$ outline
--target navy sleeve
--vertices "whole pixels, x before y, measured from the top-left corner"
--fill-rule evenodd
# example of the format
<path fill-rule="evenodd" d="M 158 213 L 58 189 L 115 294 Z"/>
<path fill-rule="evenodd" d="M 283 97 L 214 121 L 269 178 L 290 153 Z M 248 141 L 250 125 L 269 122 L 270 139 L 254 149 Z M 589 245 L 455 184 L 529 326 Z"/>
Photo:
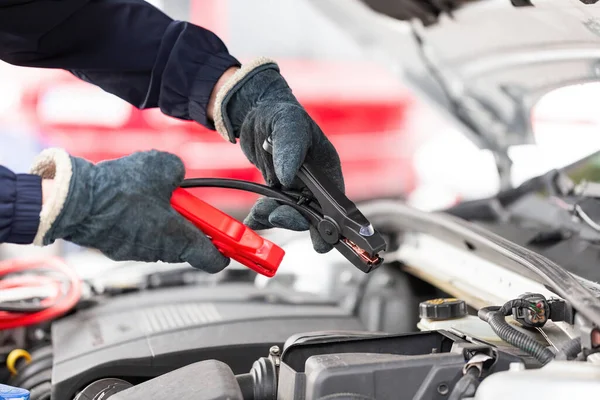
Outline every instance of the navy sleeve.
<path fill-rule="evenodd" d="M 0 166 L 0 243 L 5 243 L 28 244 L 32 243 L 38 230 L 42 201 L 41 177 L 36 175 L 20 174 L 15 174 L 3 166 Z"/>
<path fill-rule="evenodd" d="M 209 98 L 217 79 L 229 68 L 241 65 L 228 51 L 223 42 L 212 32 L 186 22 L 175 21 L 144 0 L 5 0 L 0 3 L 0 59 L 15 65 L 68 70 L 81 79 L 94 84 L 139 108 L 159 107 L 166 114 L 177 118 L 196 121 L 211 129 L 215 128 L 205 115 Z"/>

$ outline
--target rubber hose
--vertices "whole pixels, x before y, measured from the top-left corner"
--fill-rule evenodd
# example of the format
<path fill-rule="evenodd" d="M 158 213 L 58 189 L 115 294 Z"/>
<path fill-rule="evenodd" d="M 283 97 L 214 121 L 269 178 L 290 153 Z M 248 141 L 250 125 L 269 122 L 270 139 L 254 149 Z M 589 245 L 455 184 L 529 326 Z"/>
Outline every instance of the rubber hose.
<path fill-rule="evenodd" d="M 448 399 L 449 400 L 461 400 L 468 397 L 472 397 L 475 393 L 479 384 L 478 375 L 479 377 L 479 371 L 476 367 L 472 367 L 467 370 L 465 375 L 461 377 L 454 387 Z"/>
<path fill-rule="evenodd" d="M 35 387 L 30 390 L 30 400 L 50 400 L 51 398 L 52 386 L 50 381 L 47 381 Z"/>
<path fill-rule="evenodd" d="M 51 382 L 52 378 L 52 369 L 47 369 L 31 377 L 23 382 L 21 387 L 28 390 L 32 390 L 33 388 L 42 384 L 46 382 Z"/>
<path fill-rule="evenodd" d="M 517 330 L 505 321 L 505 317 L 510 306 L 521 302 L 510 302 L 501 307 L 498 311 L 494 311 L 489 308 L 484 308 L 478 311 L 478 315 L 482 320 L 486 321 L 497 335 L 506 342 L 526 352 L 531 355 L 544 365 L 551 361 L 555 356 L 553 352 L 524 333 Z"/>
<path fill-rule="evenodd" d="M 36 365 L 32 366 L 30 364 L 35 364 L 41 361 L 41 360 L 49 358 L 52 363 L 53 351 L 52 346 L 43 346 L 30 350 L 31 361 L 27 362 L 25 358 L 20 358 L 16 363 L 16 368 L 18 372 L 18 375 L 11 377 L 8 382 L 10 385 L 22 387 L 20 385 L 24 379 L 28 379 L 32 374 L 29 372 L 31 367 L 31 369 L 36 370 Z M 38 373 L 34 371 L 34 374 Z"/>
<path fill-rule="evenodd" d="M 28 387 L 23 386 L 27 381 L 39 374 L 47 370 L 52 370 L 53 364 L 53 358 L 51 354 L 49 356 L 39 359 L 33 359 L 31 363 L 25 366 L 22 371 L 20 371 L 18 375 L 12 378 L 9 384 L 13 386 L 29 389 Z"/>
<path fill-rule="evenodd" d="M 251 373 L 236 375 L 236 379 L 241 390 L 243 399 L 246 400 L 254 400 L 254 380 Z"/>
<path fill-rule="evenodd" d="M 576 358 L 582 350 L 581 343 L 581 338 L 575 338 L 566 343 L 559 351 L 556 356 L 557 359 L 563 359 L 570 360 Z"/>

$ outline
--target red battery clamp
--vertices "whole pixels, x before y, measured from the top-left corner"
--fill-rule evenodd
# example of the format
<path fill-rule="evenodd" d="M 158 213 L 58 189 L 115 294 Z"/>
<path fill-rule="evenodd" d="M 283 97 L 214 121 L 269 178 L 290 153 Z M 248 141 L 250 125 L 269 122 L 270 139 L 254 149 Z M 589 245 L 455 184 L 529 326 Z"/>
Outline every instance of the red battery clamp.
<path fill-rule="evenodd" d="M 184 189 L 179 188 L 174 191 L 171 201 L 172 207 L 209 237 L 217 249 L 225 256 L 234 260 L 267 277 L 273 277 L 277 271 L 285 253 L 283 249 L 262 237 L 239 221 L 217 209 L 193 195 Z"/>

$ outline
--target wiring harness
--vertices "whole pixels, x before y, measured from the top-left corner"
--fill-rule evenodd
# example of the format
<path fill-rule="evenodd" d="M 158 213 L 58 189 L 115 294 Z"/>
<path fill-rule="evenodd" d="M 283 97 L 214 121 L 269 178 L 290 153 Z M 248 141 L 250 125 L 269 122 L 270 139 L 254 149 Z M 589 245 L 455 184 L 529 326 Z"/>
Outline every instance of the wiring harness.
<path fill-rule="evenodd" d="M 579 338 L 573 339 L 565 344 L 556 354 L 549 348 L 540 343 L 536 339 L 525 333 L 518 330 L 506 321 L 506 317 L 510 315 L 525 328 L 542 328 L 552 316 L 552 321 L 568 321 L 572 319 L 572 311 L 563 300 L 547 300 L 542 294 L 526 293 L 517 299 L 511 300 L 500 307 L 488 307 L 480 309 L 478 313 L 479 318 L 488 323 L 493 330 L 501 339 L 531 355 L 544 365 L 555 359 L 573 359 L 581 352 L 581 342 Z"/>
<path fill-rule="evenodd" d="M 33 258 L 31 259 L 17 259 L 0 262 L 0 330 L 4 330 L 33 325 L 52 320 L 67 313 L 78 303 L 82 293 L 82 285 L 81 281 L 75 272 L 61 260 L 57 258 Z"/>
<path fill-rule="evenodd" d="M 531 337 L 524 333 L 517 330 L 506 321 L 505 317 L 512 314 L 513 307 L 526 310 L 534 315 L 534 318 L 539 318 L 541 310 L 533 304 L 524 299 L 515 299 L 506 303 L 501 307 L 489 307 L 479 310 L 478 315 L 482 320 L 486 321 L 500 338 L 510 344 L 529 353 L 541 363 L 546 364 L 554 358 L 554 353 L 549 349 Z"/>

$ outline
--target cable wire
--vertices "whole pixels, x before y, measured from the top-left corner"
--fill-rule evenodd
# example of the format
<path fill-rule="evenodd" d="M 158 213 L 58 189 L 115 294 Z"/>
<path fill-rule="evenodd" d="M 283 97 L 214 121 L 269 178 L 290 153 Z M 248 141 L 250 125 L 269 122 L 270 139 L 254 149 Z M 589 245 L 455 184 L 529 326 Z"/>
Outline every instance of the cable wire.
<path fill-rule="evenodd" d="M 60 317 L 72 309 L 80 299 L 82 292 L 82 285 L 78 275 L 60 259 L 52 257 L 48 258 L 19 259 L 0 262 L 0 277 L 15 273 L 28 272 L 43 269 L 58 273 L 62 279 L 56 278 L 53 283 L 61 290 L 56 291 L 56 296 L 51 296 L 41 301 L 40 305 L 47 308 L 32 311 L 24 306 L 16 311 L 0 311 L 0 330 L 34 325 Z M 12 281 L 12 285 L 31 285 L 46 281 L 47 276 L 41 275 L 34 279 L 22 277 L 20 281 L 16 278 L 6 279 L 3 284 L 8 285 L 5 281 Z M 68 282 L 68 288 L 63 291 L 64 281 Z"/>
<path fill-rule="evenodd" d="M 0 301 L 0 312 L 25 313 L 39 312 L 48 308 L 62 297 L 62 288 L 61 287 L 64 282 L 45 276 L 20 276 L 8 278 L 0 280 L 0 291 L 4 294 L 10 293 L 14 295 L 19 293 L 21 297 L 17 300 L 17 296 L 13 296 L 13 300 L 7 300 L 5 295 L 3 301 Z"/>
<path fill-rule="evenodd" d="M 487 322 L 496 334 L 504 341 L 526 352 L 531 355 L 544 365 L 554 359 L 555 355 L 552 351 L 541 344 L 531 337 L 524 333 L 517 330 L 506 321 L 505 317 L 511 314 L 513 307 L 519 307 L 531 309 L 531 304 L 523 299 L 516 299 L 508 302 L 501 307 L 491 307 L 483 308 L 478 311 L 479 318 Z"/>
<path fill-rule="evenodd" d="M 315 204 L 309 204 L 313 199 L 300 193 L 289 191 L 280 190 L 264 185 L 246 181 L 233 179 L 213 178 L 194 178 L 184 180 L 180 187 L 183 188 L 191 188 L 212 187 L 239 190 L 255 193 L 264 196 L 275 199 L 282 204 L 290 206 L 294 208 L 300 212 L 312 222 L 318 222 L 323 219 L 321 209 Z"/>

